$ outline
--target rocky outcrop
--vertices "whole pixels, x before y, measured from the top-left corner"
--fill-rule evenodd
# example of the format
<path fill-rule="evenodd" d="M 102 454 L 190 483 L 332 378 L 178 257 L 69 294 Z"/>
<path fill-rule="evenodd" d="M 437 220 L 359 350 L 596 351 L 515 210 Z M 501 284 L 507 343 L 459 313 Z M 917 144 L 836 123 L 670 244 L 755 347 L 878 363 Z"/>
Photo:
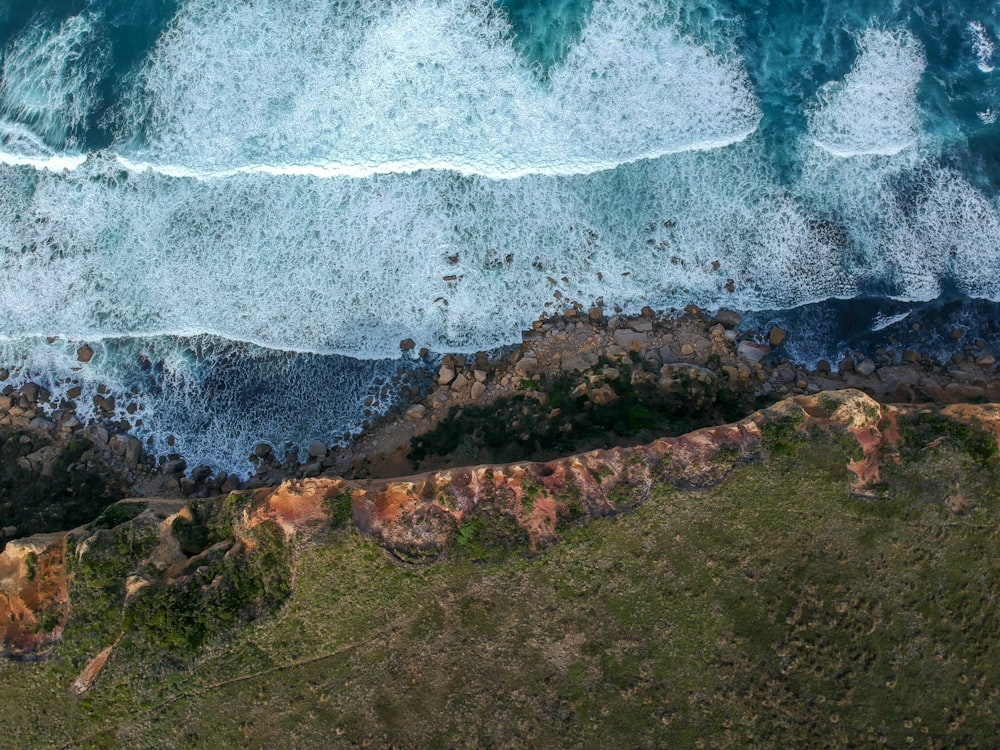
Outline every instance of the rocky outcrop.
<path fill-rule="evenodd" d="M 7 543 L 0 557 L 0 590 L 4 591 L 0 599 L 0 655 L 16 658 L 37 658 L 48 653 L 60 637 L 69 614 L 69 604 L 65 557 L 66 534 L 43 534 Z"/>

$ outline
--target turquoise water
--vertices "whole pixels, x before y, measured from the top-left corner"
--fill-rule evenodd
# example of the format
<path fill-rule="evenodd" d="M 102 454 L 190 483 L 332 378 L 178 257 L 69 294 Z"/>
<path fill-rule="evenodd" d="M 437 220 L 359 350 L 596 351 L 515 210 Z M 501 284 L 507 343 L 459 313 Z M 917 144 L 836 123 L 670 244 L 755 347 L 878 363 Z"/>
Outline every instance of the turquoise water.
<path fill-rule="evenodd" d="M 150 390 L 139 432 L 160 451 L 171 433 L 191 458 L 242 471 L 252 442 L 339 440 L 392 399 L 365 406 L 399 364 L 398 340 L 409 337 L 437 352 L 482 350 L 518 341 L 520 329 L 556 305 L 549 277 L 565 300 L 669 309 L 693 303 L 777 314 L 804 306 L 830 311 L 855 298 L 930 309 L 941 294 L 984 302 L 967 308 L 987 317 L 1000 297 L 1000 72 L 1000 14 L 992 3 L 744 2 L 402 0 L 386 2 L 104 0 L 26 3 L 0 1 L 0 360 L 57 385 L 70 377 Z M 73 352 L 85 340 L 103 352 L 85 371 L 74 372 Z M 222 372 L 240 398 L 207 400 Z M 281 395 L 291 381 L 302 398 L 291 409 Z M 852 337 L 822 326 L 832 348 Z M 296 416 L 308 403 L 323 411 L 323 420 Z M 143 360 L 162 363 L 153 376 L 140 368 Z M 876 322 L 850 319 L 861 332 Z"/>

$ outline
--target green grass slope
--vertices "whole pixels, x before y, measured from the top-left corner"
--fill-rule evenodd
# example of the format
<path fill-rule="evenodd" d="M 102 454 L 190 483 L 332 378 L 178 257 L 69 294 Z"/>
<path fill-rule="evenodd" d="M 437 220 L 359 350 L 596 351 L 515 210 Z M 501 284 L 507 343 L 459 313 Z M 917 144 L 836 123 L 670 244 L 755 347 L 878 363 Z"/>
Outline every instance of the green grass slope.
<path fill-rule="evenodd" d="M 5 717 L 2 737 L 12 747 L 248 748 L 377 747 L 420 748 L 503 747 L 661 748 L 828 747 L 994 747 L 1000 744 L 1000 473 L 995 455 L 984 455 L 978 442 L 961 435 L 921 441 L 919 425 L 901 466 L 884 469 L 878 499 L 852 497 L 846 463 L 860 454 L 851 440 L 816 434 L 807 442 L 789 440 L 765 463 L 739 467 L 712 491 L 686 492 L 663 488 L 636 513 L 571 528 L 560 542 L 534 557 L 519 549 L 483 557 L 456 543 L 441 563 L 405 567 L 356 531 L 337 530 L 295 551 L 293 594 L 276 615 L 214 637 L 197 654 L 160 649 L 142 641 L 119 645 L 91 691 L 78 698 L 68 688 L 97 646 L 86 627 L 70 627 L 55 656 L 41 663 L 0 665 L 0 707 Z"/>

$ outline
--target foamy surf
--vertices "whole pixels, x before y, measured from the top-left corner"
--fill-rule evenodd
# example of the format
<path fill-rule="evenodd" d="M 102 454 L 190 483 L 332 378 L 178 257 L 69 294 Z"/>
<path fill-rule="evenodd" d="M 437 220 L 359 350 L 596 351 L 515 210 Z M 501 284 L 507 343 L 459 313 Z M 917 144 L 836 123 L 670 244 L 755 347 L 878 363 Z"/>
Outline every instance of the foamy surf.
<path fill-rule="evenodd" d="M 492 164 L 426 159 L 415 159 L 364 165 L 328 163 L 314 164 L 249 164 L 216 171 L 193 168 L 182 165 L 141 162 L 116 154 L 115 161 L 127 170 L 140 174 L 150 172 L 173 178 L 204 180 L 219 180 L 243 175 L 294 176 L 304 177 L 365 179 L 373 176 L 396 174 L 404 175 L 424 171 L 436 171 L 449 172 L 466 177 L 483 177 L 496 180 L 506 180 L 532 176 L 569 177 L 613 170 L 631 163 L 658 159 L 664 156 L 691 151 L 710 151 L 724 148 L 743 141 L 755 132 L 755 128 L 726 139 L 696 142 L 675 148 L 638 154 L 624 161 L 602 161 L 556 164 L 537 164 L 506 168 Z"/>
<path fill-rule="evenodd" d="M 199 0 L 185 4 L 146 64 L 116 152 L 132 166 L 144 165 L 175 177 L 216 178 L 244 174 L 368 177 L 379 174 L 437 169 L 508 179 L 534 174 L 569 175 L 612 169 L 626 163 L 684 151 L 720 148 L 748 137 L 762 117 L 740 61 L 724 59 L 679 32 L 652 3 L 596 1 L 579 38 L 543 80 L 516 52 L 505 16 L 486 0 L 465 5 L 431 0 L 392 4 L 350 3 L 321 8 L 309 3 L 259 3 L 249 6 Z"/>
<path fill-rule="evenodd" d="M 808 110 L 810 133 L 815 143 L 830 154 L 844 158 L 865 155 L 893 156 L 916 144 L 920 130 L 920 114 L 916 99 L 917 86 L 927 64 L 921 44 L 907 31 L 870 28 L 857 37 L 858 55 L 854 65 L 843 81 L 832 82 L 820 90 L 817 102 Z"/>

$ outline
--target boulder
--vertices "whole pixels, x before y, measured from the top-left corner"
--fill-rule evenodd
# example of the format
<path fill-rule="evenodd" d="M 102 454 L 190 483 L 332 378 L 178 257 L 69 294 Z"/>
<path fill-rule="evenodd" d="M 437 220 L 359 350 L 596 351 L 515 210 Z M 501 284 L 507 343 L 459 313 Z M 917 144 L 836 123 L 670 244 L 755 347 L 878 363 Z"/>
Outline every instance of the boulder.
<path fill-rule="evenodd" d="M 93 349 L 85 344 L 77 350 L 77 357 L 79 362 L 84 363 L 89 363 L 92 359 L 94 355 Z"/>
<path fill-rule="evenodd" d="M 730 329 L 737 327 L 742 321 L 742 316 L 733 311 L 725 310 L 719 310 L 715 316 L 715 321 Z"/>
<path fill-rule="evenodd" d="M 870 359 L 864 359 L 854 365 L 854 371 L 859 375 L 863 377 L 868 377 L 875 373 L 876 365 L 874 361 Z"/>
<path fill-rule="evenodd" d="M 450 364 L 442 364 L 439 370 L 437 380 L 440 385 L 449 385 L 455 377 L 455 372 L 453 368 Z"/>
<path fill-rule="evenodd" d="M 413 419 L 419 419 L 423 417 L 426 412 L 426 407 L 421 404 L 415 404 L 408 407 L 405 412 L 407 417 Z"/>
<path fill-rule="evenodd" d="M 612 389 L 610 385 L 604 384 L 590 389 L 589 388 L 588 398 L 591 402 L 598 406 L 612 403 L 618 400 L 618 394 Z"/>
<path fill-rule="evenodd" d="M 770 353 L 770 347 L 766 345 L 745 340 L 740 342 L 737 348 L 737 352 L 739 356 L 751 362 L 759 362 Z"/>
<path fill-rule="evenodd" d="M 486 387 L 484 383 L 477 381 L 472 384 L 470 393 L 472 398 L 477 401 L 485 395 L 486 391 Z"/>
<path fill-rule="evenodd" d="M 628 323 L 628 328 L 636 332 L 650 333 L 653 329 L 653 322 L 648 318 L 643 318 L 632 319 Z"/>
<path fill-rule="evenodd" d="M 772 326 L 769 332 L 769 343 L 772 348 L 780 346 L 787 337 L 787 332 L 783 329 L 777 326 Z"/>
<path fill-rule="evenodd" d="M 598 364 L 599 358 L 597 354 L 592 352 L 579 352 L 562 358 L 561 367 L 562 371 L 566 373 L 579 372 L 585 371 Z"/>
<path fill-rule="evenodd" d="M 639 332 L 627 329 L 619 329 L 614 332 L 613 339 L 615 345 L 629 351 L 641 351 L 648 343 L 648 335 L 644 332 Z"/>
<path fill-rule="evenodd" d="M 416 346 L 415 341 L 411 338 L 406 338 L 400 342 L 399 346 L 401 351 L 409 351 L 413 350 Z"/>

